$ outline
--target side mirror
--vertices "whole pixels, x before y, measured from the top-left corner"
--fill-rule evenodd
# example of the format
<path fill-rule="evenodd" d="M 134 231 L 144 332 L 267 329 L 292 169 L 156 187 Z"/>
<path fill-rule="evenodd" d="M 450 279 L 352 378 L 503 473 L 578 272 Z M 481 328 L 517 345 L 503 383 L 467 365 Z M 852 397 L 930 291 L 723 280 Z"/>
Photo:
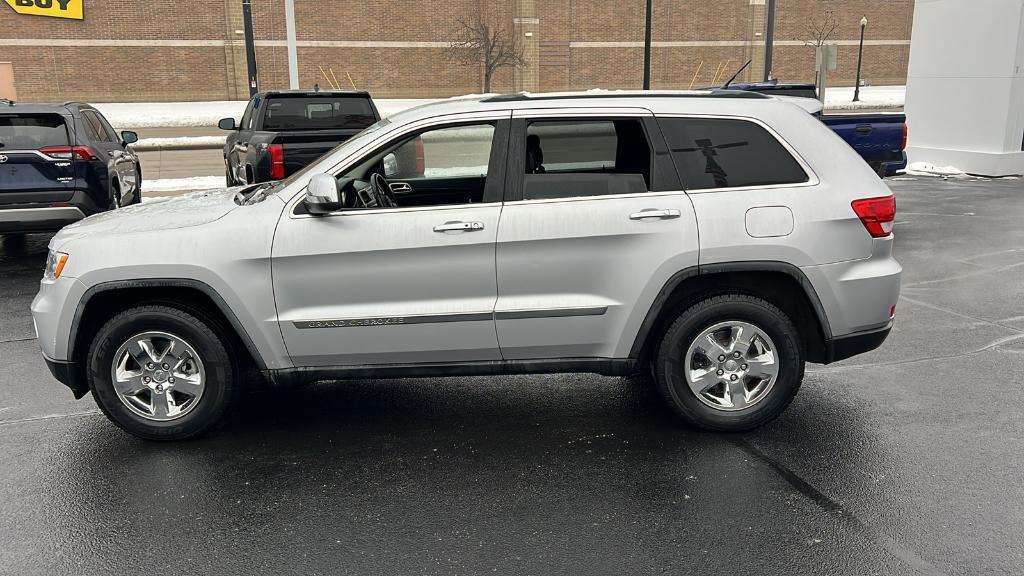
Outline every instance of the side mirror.
<path fill-rule="evenodd" d="M 388 153 L 383 159 L 382 164 L 383 162 L 384 173 L 385 177 L 393 177 L 398 175 L 399 171 L 398 159 L 394 153 Z"/>
<path fill-rule="evenodd" d="M 234 118 L 224 118 L 218 121 L 218 126 L 220 129 L 228 131 L 237 130 L 237 126 Z"/>
<path fill-rule="evenodd" d="M 312 176 L 307 187 L 304 204 L 311 215 L 325 215 L 340 210 L 343 206 L 341 195 L 339 191 L 338 181 L 332 175 L 320 173 Z"/>
<path fill-rule="evenodd" d="M 139 140 L 137 133 L 133 131 L 126 131 L 121 132 L 122 145 L 126 145 L 133 144 Z"/>

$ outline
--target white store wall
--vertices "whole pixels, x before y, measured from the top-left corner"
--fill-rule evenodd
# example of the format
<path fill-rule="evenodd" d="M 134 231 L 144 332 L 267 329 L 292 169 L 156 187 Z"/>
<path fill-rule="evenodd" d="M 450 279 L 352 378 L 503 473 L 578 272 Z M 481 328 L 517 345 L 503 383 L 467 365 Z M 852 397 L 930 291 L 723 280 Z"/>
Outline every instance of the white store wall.
<path fill-rule="evenodd" d="M 909 128 L 908 155 L 911 162 L 924 161 L 940 166 L 951 165 L 972 174 L 1001 176 L 1024 173 L 1024 0 L 916 0 L 908 74 L 906 108 Z"/>

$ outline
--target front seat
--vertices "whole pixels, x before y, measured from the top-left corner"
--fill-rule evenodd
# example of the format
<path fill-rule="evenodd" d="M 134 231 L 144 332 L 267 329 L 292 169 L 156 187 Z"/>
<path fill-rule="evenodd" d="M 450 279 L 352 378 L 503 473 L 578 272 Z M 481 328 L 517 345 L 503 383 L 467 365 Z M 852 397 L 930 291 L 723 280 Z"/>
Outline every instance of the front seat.
<path fill-rule="evenodd" d="M 526 143 L 526 174 L 537 174 L 546 172 L 543 166 L 543 152 L 540 143 L 540 137 L 534 134 L 528 135 Z"/>

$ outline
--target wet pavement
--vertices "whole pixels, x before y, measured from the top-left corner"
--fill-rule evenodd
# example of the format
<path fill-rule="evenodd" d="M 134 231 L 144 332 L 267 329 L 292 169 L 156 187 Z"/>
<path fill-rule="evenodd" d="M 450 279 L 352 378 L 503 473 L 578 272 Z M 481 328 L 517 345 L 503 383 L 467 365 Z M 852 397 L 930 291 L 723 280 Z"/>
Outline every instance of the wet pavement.
<path fill-rule="evenodd" d="M 802 390 L 783 417 L 755 432 L 737 435 L 704 434 L 678 424 L 640 380 L 585 375 L 368 381 L 319 385 L 283 393 L 259 393 L 247 397 L 227 425 L 202 440 L 176 444 L 149 444 L 122 433 L 97 412 L 90 398 L 77 402 L 45 371 L 27 312 L 45 257 L 46 236 L 0 244 L 0 574 L 649 574 L 1019 574 L 1024 563 L 1024 393 L 1024 180 L 954 181 L 921 178 L 889 181 L 898 198 L 897 251 L 906 270 L 896 329 L 883 349 L 833 366 L 810 366 Z"/>

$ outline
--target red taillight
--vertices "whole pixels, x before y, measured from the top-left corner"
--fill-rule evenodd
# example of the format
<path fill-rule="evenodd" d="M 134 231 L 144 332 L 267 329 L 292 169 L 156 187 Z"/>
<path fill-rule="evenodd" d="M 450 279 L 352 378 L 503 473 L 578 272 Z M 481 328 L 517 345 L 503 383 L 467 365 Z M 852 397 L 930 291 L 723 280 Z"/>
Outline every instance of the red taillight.
<path fill-rule="evenodd" d="M 422 176 L 425 172 L 425 157 L 423 141 L 418 137 L 415 142 L 415 174 Z"/>
<path fill-rule="evenodd" d="M 905 150 L 906 148 L 908 137 L 908 126 L 905 122 L 902 126 L 902 136 L 900 150 Z"/>
<path fill-rule="evenodd" d="M 267 149 L 271 161 L 270 178 L 273 180 L 279 180 L 285 177 L 284 149 L 282 144 L 270 144 Z"/>
<path fill-rule="evenodd" d="M 96 157 L 92 150 L 86 146 L 53 146 L 39 149 L 39 152 L 54 158 L 67 159 L 73 159 L 85 161 L 91 160 Z"/>
<path fill-rule="evenodd" d="M 894 196 L 856 200 L 852 202 L 852 207 L 855 212 L 871 236 L 877 238 L 888 236 L 892 231 L 895 218 L 896 205 Z"/>

